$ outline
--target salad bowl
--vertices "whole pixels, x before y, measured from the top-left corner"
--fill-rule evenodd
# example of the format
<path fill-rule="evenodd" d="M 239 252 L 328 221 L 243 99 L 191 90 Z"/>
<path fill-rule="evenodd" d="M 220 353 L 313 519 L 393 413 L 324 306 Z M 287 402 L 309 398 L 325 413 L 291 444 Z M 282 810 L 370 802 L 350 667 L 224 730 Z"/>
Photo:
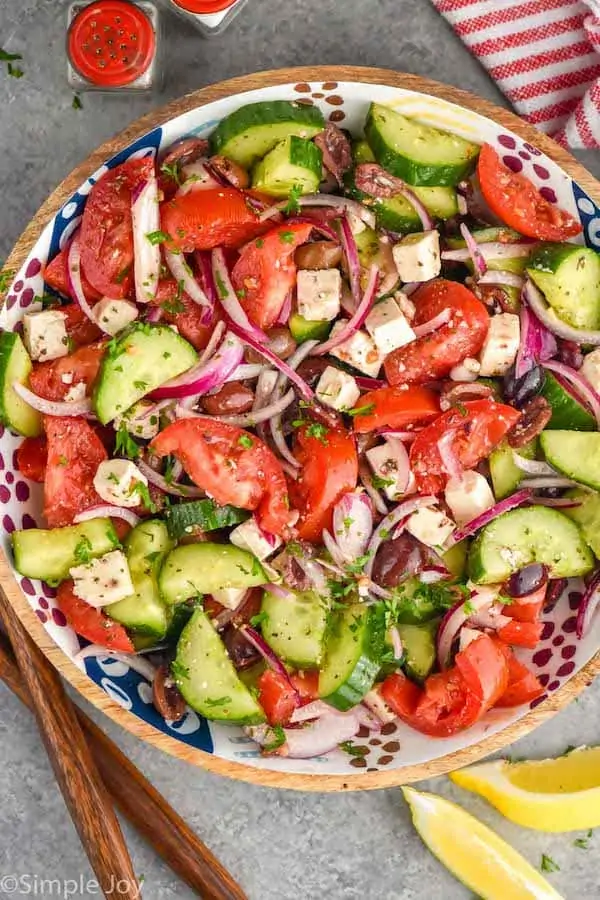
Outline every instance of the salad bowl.
<path fill-rule="evenodd" d="M 311 760 L 264 756 L 240 727 L 208 722 L 191 710 L 175 724 L 164 721 L 152 706 L 152 691 L 143 675 L 119 658 L 80 656 L 80 641 L 56 603 L 55 591 L 38 580 L 21 576 L 13 566 L 9 535 L 18 528 L 43 527 L 41 487 L 24 479 L 16 467 L 15 454 L 21 439 L 3 428 L 0 438 L 0 491 L 3 538 L 0 559 L 0 585 L 32 637 L 63 676 L 89 701 L 135 735 L 181 759 L 229 777 L 270 786 L 321 791 L 383 788 L 425 778 L 467 765 L 525 735 L 576 697 L 600 670 L 600 616 L 580 641 L 575 637 L 578 585 L 570 584 L 551 611 L 544 613 L 542 639 L 534 651 L 522 651 L 522 658 L 540 679 L 545 694 L 523 707 L 493 710 L 467 730 L 446 738 L 432 738 L 411 729 L 396 720 L 373 732 L 363 727 L 353 741 L 353 753 L 336 750 Z M 492 144 L 508 167 L 526 175 L 550 202 L 569 212 L 582 226 L 581 242 L 600 251 L 600 184 L 564 150 L 511 113 L 457 89 L 411 75 L 370 68 L 320 67 L 281 70 L 240 77 L 202 89 L 151 113 L 99 148 L 55 190 L 23 233 L 5 265 L 8 283 L 0 325 L 14 331 L 35 297 L 43 293 L 42 267 L 67 244 L 80 223 L 85 201 L 93 185 L 106 172 L 125 161 L 154 155 L 185 136 L 207 137 L 224 117 L 246 104 L 271 100 L 290 100 L 319 108 L 327 119 L 360 136 L 368 106 L 373 101 L 474 142 Z"/>

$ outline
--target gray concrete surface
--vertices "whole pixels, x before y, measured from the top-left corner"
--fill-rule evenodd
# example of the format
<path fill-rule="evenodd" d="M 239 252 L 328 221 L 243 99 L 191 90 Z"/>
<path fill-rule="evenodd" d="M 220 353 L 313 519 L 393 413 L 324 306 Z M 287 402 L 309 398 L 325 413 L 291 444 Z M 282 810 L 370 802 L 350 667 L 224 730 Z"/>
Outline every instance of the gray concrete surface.
<path fill-rule="evenodd" d="M 425 0 L 253 0 L 222 38 L 205 42 L 176 17 L 165 15 L 166 85 L 159 95 L 133 97 L 83 95 L 83 110 L 72 110 L 72 94 L 65 81 L 64 20 L 67 3 L 54 0 L 4 0 L 0 5 L 0 46 L 23 53 L 24 78 L 16 80 L 0 74 L 0 259 L 4 256 L 49 191 L 96 146 L 143 113 L 190 90 L 230 76 L 267 68 L 316 63 L 376 65 L 427 75 L 501 102 L 500 94 Z M 343 795 L 313 795 L 261 789 L 224 780 L 178 762 L 138 742 L 103 719 L 102 724 L 183 815 L 242 883 L 252 900 L 457 900 L 470 896 L 423 847 L 413 830 L 399 790 Z M 93 877 L 44 756 L 34 722 L 7 690 L 0 686 L 0 900 L 21 896 L 68 896 L 72 883 Z M 482 801 L 439 778 L 422 785 L 459 801 L 495 828 L 537 866 L 545 852 L 561 867 L 549 879 L 568 900 L 600 897 L 600 833 L 593 836 L 588 851 L 573 846 L 576 835 L 551 835 L 526 831 L 508 823 Z M 517 755 L 560 754 L 568 744 L 600 743 L 600 683 L 568 709 L 510 750 Z M 144 896 L 150 900 L 193 897 L 137 836 L 125 827 L 137 872 L 145 876 Z M 600 176 L 600 156 L 588 151 L 579 158 Z M 70 893 L 75 898 L 98 895 L 93 886 Z M 42 879 L 62 879 L 64 887 L 44 885 Z M 17 888 L 7 875 L 21 880 Z"/>

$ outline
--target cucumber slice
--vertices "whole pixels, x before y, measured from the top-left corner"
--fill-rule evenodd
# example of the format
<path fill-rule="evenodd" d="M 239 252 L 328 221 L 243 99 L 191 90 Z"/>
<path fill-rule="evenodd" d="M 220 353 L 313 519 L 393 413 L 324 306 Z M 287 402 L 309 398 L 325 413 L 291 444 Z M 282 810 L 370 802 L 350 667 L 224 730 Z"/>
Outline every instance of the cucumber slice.
<path fill-rule="evenodd" d="M 454 545 L 448 550 L 441 554 L 444 563 L 452 575 L 460 579 L 464 574 L 466 570 L 466 566 L 468 549 L 468 541 L 466 539 Z"/>
<path fill-rule="evenodd" d="M 436 647 L 435 640 L 439 619 L 425 624 L 401 624 L 397 626 L 404 650 L 403 668 L 408 676 L 418 681 L 424 681 L 433 669 L 436 659 Z"/>
<path fill-rule="evenodd" d="M 319 668 L 322 662 L 324 637 L 327 623 L 329 606 L 325 599 L 312 591 L 294 593 L 293 597 L 282 598 L 266 591 L 263 596 L 261 611 L 265 615 L 262 625 L 262 633 L 265 640 L 280 657 L 297 668 Z"/>
<path fill-rule="evenodd" d="M 512 448 L 505 442 L 492 451 L 489 461 L 493 489 L 496 500 L 500 500 L 512 494 L 518 487 L 525 474 L 515 463 Z M 535 459 L 537 448 L 537 440 L 535 439 L 517 451 L 520 455 L 527 459 Z"/>
<path fill-rule="evenodd" d="M 455 186 L 474 170 L 480 147 L 456 135 L 433 128 L 403 115 L 386 106 L 372 103 L 367 116 L 365 135 L 378 163 L 392 174 L 403 179 L 412 185 L 429 185 Z"/>
<path fill-rule="evenodd" d="M 309 340 L 317 340 L 322 341 L 327 339 L 333 323 L 327 320 L 309 321 L 296 312 L 291 315 L 289 322 L 289 328 L 293 338 L 298 343 L 302 343 Z"/>
<path fill-rule="evenodd" d="M 146 395 L 166 382 L 192 367 L 197 362 L 197 353 L 191 345 L 167 326 L 136 323 L 118 339 L 104 356 L 94 390 L 93 405 L 97 416 L 102 424 L 106 424 Z"/>
<path fill-rule="evenodd" d="M 231 545 L 205 542 L 180 546 L 168 554 L 162 567 L 159 578 L 159 588 L 164 601 L 172 606 L 197 596 L 207 594 L 226 588 L 245 588 L 266 584 L 269 580 L 259 562 L 251 553 Z"/>
<path fill-rule="evenodd" d="M 223 643 L 205 613 L 197 608 L 184 628 L 178 643 L 176 659 L 172 669 L 176 684 L 189 706 L 207 719 L 246 725 L 262 723 L 265 719 L 263 711 L 250 691 L 239 678 Z"/>
<path fill-rule="evenodd" d="M 575 488 L 566 492 L 565 496 L 578 501 L 580 505 L 576 507 L 563 509 L 564 513 L 571 519 L 579 525 L 584 538 L 596 556 L 600 559 L 600 494 L 589 492 L 582 489 Z"/>
<path fill-rule="evenodd" d="M 313 142 L 291 134 L 283 141 L 278 144 L 255 166 L 252 177 L 252 187 L 262 193 L 279 198 L 288 196 L 293 188 L 301 189 L 302 195 L 316 192 L 322 179 L 322 152 Z"/>
<path fill-rule="evenodd" d="M 493 226 L 473 230 L 473 236 L 477 243 L 518 243 L 523 241 L 523 237 L 515 230 L 500 226 Z M 492 259 L 486 260 L 487 268 L 496 271 L 509 271 L 518 274 L 523 274 L 529 262 L 528 256 L 509 259 Z M 453 235 L 446 238 L 449 249 L 461 249 L 466 247 L 466 243 L 462 237 Z M 504 289 L 513 302 L 517 312 L 520 305 L 520 290 L 505 285 Z M 471 260 L 467 260 L 464 265 L 473 273 L 473 264 Z"/>
<path fill-rule="evenodd" d="M 527 273 L 544 295 L 546 300 L 560 319 L 576 328 L 589 329 L 600 329 L 600 255 L 592 249 L 573 244 L 550 243 L 540 245 L 532 254 L 528 263 Z"/>
<path fill-rule="evenodd" d="M 585 574 L 591 570 L 594 564 L 594 559 L 577 525 L 567 516 L 555 509 L 542 507 L 530 507 L 510 511 L 500 516 L 483 529 L 473 543 L 469 556 L 469 574 L 473 583 L 484 584 L 503 582 L 514 572 L 533 562 L 543 563 L 548 566 L 551 578 L 573 577 Z M 554 436 L 560 432 L 549 432 Z"/>
<path fill-rule="evenodd" d="M 569 391 L 567 387 L 560 383 L 553 373 L 546 370 L 544 385 L 541 392 L 552 408 L 552 417 L 545 428 L 552 430 L 563 430 L 593 431 L 597 429 L 596 419 Z"/>
<path fill-rule="evenodd" d="M 41 414 L 28 405 L 13 389 L 13 382 L 17 382 L 28 385 L 32 364 L 24 345 L 19 335 L 13 332 L 2 332 L 0 336 L 0 422 L 19 434 L 29 437 L 35 437 L 41 433 L 42 423 Z"/>
<path fill-rule="evenodd" d="M 106 612 L 112 619 L 139 633 L 159 638 L 165 637 L 169 623 L 170 610 L 161 599 L 158 587 L 158 574 L 166 553 L 172 549 L 174 545 L 168 534 L 166 525 L 158 520 L 147 520 L 136 526 L 129 534 L 125 543 L 126 553 L 135 593 L 107 607 Z"/>
<path fill-rule="evenodd" d="M 353 604 L 336 613 L 332 619 L 326 642 L 325 661 L 319 677 L 319 696 L 331 705 L 342 711 L 348 710 L 360 702 L 372 687 L 379 671 L 385 643 L 385 623 L 383 611 L 378 605 L 368 607 L 358 604 Z"/>
<path fill-rule="evenodd" d="M 562 473 L 576 481 L 600 491 L 600 433 L 585 433 L 574 431 L 557 431 L 544 431 L 540 436 L 540 444 L 548 462 Z"/>
<path fill-rule="evenodd" d="M 325 126 L 323 115 L 317 107 L 304 105 L 289 101 L 279 100 L 249 104 L 235 111 L 220 122 L 210 138 L 212 154 L 221 154 L 248 169 L 278 143 L 293 135 L 310 139 L 323 130 Z"/>
<path fill-rule="evenodd" d="M 441 612 L 434 599 L 433 593 L 422 589 L 422 584 L 417 577 L 410 577 L 395 589 L 395 614 L 398 624 L 420 624 L 438 616 Z"/>
<path fill-rule="evenodd" d="M 119 539 L 109 518 L 96 518 L 76 525 L 48 530 L 38 529 L 29 529 L 14 532 L 11 537 L 16 568 L 22 575 L 43 580 L 49 583 L 58 583 L 68 577 L 70 569 L 83 561 L 104 555 L 119 546 Z"/>
<path fill-rule="evenodd" d="M 165 516 L 167 529 L 171 538 L 176 541 L 187 535 L 193 534 L 198 531 L 206 532 L 236 525 L 246 520 L 250 516 L 248 512 L 229 505 L 219 506 L 212 500 L 208 498 L 170 506 L 167 510 Z"/>

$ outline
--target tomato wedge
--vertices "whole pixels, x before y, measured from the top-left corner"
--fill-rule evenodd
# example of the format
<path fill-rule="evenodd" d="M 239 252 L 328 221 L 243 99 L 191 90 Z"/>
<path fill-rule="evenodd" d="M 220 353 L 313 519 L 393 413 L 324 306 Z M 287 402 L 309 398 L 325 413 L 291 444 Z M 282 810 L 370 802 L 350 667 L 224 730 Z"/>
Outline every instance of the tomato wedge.
<path fill-rule="evenodd" d="M 159 282 L 155 303 L 161 307 L 163 312 L 162 318 L 169 323 L 176 325 L 180 334 L 198 350 L 204 349 L 207 345 L 220 316 L 219 306 L 215 306 L 213 317 L 208 324 L 203 324 L 203 308 L 191 299 L 187 293 L 181 294 L 176 281 L 172 279 L 164 279 Z"/>
<path fill-rule="evenodd" d="M 490 144 L 484 144 L 479 155 L 478 166 L 478 175 L 482 193 L 491 211 L 510 227 L 529 237 L 547 241 L 563 241 L 575 236 L 582 231 L 582 226 L 571 214 L 561 209 L 546 199 L 529 179 L 521 173 L 515 173 L 504 164 L 496 150 Z"/>
<path fill-rule="evenodd" d="M 422 285 L 411 297 L 417 307 L 413 325 L 423 325 L 445 310 L 450 310 L 450 320 L 433 331 L 395 350 L 386 357 L 384 363 L 385 373 L 390 385 L 419 384 L 447 376 L 453 367 L 468 357 L 475 356 L 481 349 L 489 327 L 489 315 L 483 303 L 476 298 L 473 293 L 461 284 L 443 279 L 438 279 Z"/>
<path fill-rule="evenodd" d="M 60 584 L 57 593 L 57 604 L 65 616 L 68 623 L 78 635 L 92 642 L 116 651 L 127 653 L 135 653 L 135 648 L 124 627 L 110 619 L 104 611 L 91 606 L 76 596 L 73 590 L 73 580 L 67 580 Z"/>
<path fill-rule="evenodd" d="M 166 427 L 149 445 L 157 456 L 173 454 L 181 463 L 192 481 L 212 496 L 219 505 L 231 504 L 244 509 L 255 510 L 260 524 L 266 531 L 279 535 L 286 534 L 290 517 L 287 486 L 280 464 L 269 448 L 254 435 L 234 426 L 202 417 L 191 419 L 182 419 Z"/>
<path fill-rule="evenodd" d="M 302 705 L 312 701 L 318 698 L 318 693 L 319 671 L 315 669 L 311 670 L 304 670 L 301 675 L 298 671 L 289 677 L 300 698 Z"/>
<path fill-rule="evenodd" d="M 267 230 L 268 224 L 261 221 L 251 205 L 246 194 L 234 188 L 223 187 L 212 190 L 192 190 L 161 204 L 161 229 L 170 236 L 169 249 L 177 249 L 183 252 L 190 252 L 194 250 L 208 250 L 218 247 L 236 248 Z"/>
<path fill-rule="evenodd" d="M 468 688 L 477 698 L 483 702 L 487 709 L 491 708 L 504 693 L 508 685 L 509 679 L 509 672 L 506 657 L 495 641 L 484 634 L 469 643 L 465 649 L 456 654 L 455 665 L 462 676 Z"/>
<path fill-rule="evenodd" d="M 74 298 L 71 293 L 68 275 L 68 248 L 64 247 L 46 266 L 43 272 L 44 281 L 51 288 L 65 297 Z M 102 294 L 93 287 L 82 272 L 82 286 L 86 299 L 92 303 L 100 299 Z"/>
<path fill-rule="evenodd" d="M 85 346 L 95 341 L 99 340 L 102 336 L 102 332 L 98 326 L 93 322 L 90 319 L 76 303 L 72 303 L 60 308 L 65 317 L 65 325 L 67 333 L 73 344 L 79 347 Z"/>
<path fill-rule="evenodd" d="M 490 400 L 466 401 L 459 407 L 448 410 L 421 431 L 413 441 L 410 451 L 411 468 L 415 476 L 418 492 L 426 494 L 436 494 L 443 490 L 447 480 L 450 476 L 444 466 L 438 445 L 441 438 L 451 432 L 455 435 L 447 449 L 464 469 L 472 469 L 482 460 L 487 458 L 492 450 L 520 418 L 521 413 L 511 407 Z"/>
<path fill-rule="evenodd" d="M 295 249 L 307 241 L 314 226 L 302 223 L 278 226 L 245 246 L 233 269 L 231 277 L 233 285 L 240 298 L 240 302 L 251 321 L 261 328 L 266 329 L 274 325 L 281 311 L 287 295 L 295 287 L 297 270 L 294 260 Z"/>
<path fill-rule="evenodd" d="M 506 655 L 508 667 L 508 687 L 496 702 L 496 707 L 511 707 L 530 702 L 543 694 L 544 689 L 536 676 L 524 664 L 517 660 L 512 651 L 498 642 Z"/>
<path fill-rule="evenodd" d="M 107 453 L 100 439 L 92 428 L 84 419 L 73 417 L 55 417 L 45 416 L 43 421 L 48 443 L 48 459 L 44 484 L 44 515 L 50 528 L 60 527 L 72 524 L 75 515 L 90 507 L 103 502 L 94 489 L 93 480 L 99 464 L 107 458 Z"/>
<path fill-rule="evenodd" d="M 334 506 L 343 494 L 356 488 L 358 474 L 358 459 L 353 436 L 342 430 L 329 429 L 325 435 L 319 437 L 311 436 L 310 426 L 303 426 L 296 432 L 294 454 L 303 469 L 297 480 L 290 479 L 289 486 L 292 504 L 301 514 L 296 528 L 299 538 L 315 542 L 320 542 L 323 528 L 331 528 Z"/>
<path fill-rule="evenodd" d="M 394 387 L 377 389 L 362 395 L 356 406 L 366 409 L 365 414 L 354 416 L 354 430 L 359 433 L 367 433 L 385 426 L 398 429 L 403 429 L 414 424 L 430 420 L 439 414 L 439 398 L 433 391 L 416 385 L 408 390 Z"/>
<path fill-rule="evenodd" d="M 513 620 L 497 631 L 497 636 L 500 640 L 509 645 L 522 647 L 530 649 L 535 649 L 540 641 L 543 628 L 543 624 L 539 622 L 526 622 Z"/>
<path fill-rule="evenodd" d="M 133 266 L 134 256 L 131 205 L 134 191 L 145 183 L 155 169 L 153 159 L 147 158 L 139 160 L 130 160 L 110 170 L 92 187 L 85 206 L 80 233 L 82 271 L 90 283 L 101 295 L 113 298 L 123 298 L 129 295 L 133 281 Z"/>
<path fill-rule="evenodd" d="M 544 585 L 536 591 L 526 596 L 518 598 L 505 607 L 505 613 L 514 620 L 522 622 L 538 623 L 545 600 L 547 585 Z"/>
<path fill-rule="evenodd" d="M 33 392 L 46 399 L 56 401 L 64 400 L 70 389 L 78 384 L 82 383 L 86 384 L 86 393 L 90 393 L 91 387 L 97 376 L 100 365 L 105 348 L 105 342 L 98 342 L 80 348 L 70 355 L 46 362 L 34 364 L 30 377 L 30 385 Z"/>
<path fill-rule="evenodd" d="M 48 453 L 47 443 L 45 437 L 36 437 L 34 438 L 25 438 L 17 451 L 17 468 L 22 475 L 32 481 L 40 483 L 44 482 Z"/>
<path fill-rule="evenodd" d="M 286 677 L 268 668 L 259 678 L 257 683 L 259 692 L 258 700 L 266 714 L 268 722 L 272 725 L 284 725 L 288 724 L 292 714 L 299 704 L 299 696 Z"/>

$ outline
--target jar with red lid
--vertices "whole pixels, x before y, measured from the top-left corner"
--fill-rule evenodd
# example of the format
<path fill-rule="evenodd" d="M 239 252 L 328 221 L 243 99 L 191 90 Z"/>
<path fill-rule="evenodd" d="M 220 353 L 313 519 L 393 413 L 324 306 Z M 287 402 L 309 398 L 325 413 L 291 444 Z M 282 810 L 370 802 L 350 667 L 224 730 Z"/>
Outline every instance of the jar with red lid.
<path fill-rule="evenodd" d="M 77 91 L 93 90 L 100 91 L 143 91 L 153 89 L 159 83 L 160 69 L 158 63 L 159 41 L 159 20 L 157 6 L 149 0 L 94 0 L 94 2 L 73 2 L 68 10 L 67 52 L 69 84 Z"/>
<path fill-rule="evenodd" d="M 162 0 L 168 3 L 169 7 L 198 29 L 205 36 L 213 36 L 221 33 L 241 10 L 248 0 Z"/>

